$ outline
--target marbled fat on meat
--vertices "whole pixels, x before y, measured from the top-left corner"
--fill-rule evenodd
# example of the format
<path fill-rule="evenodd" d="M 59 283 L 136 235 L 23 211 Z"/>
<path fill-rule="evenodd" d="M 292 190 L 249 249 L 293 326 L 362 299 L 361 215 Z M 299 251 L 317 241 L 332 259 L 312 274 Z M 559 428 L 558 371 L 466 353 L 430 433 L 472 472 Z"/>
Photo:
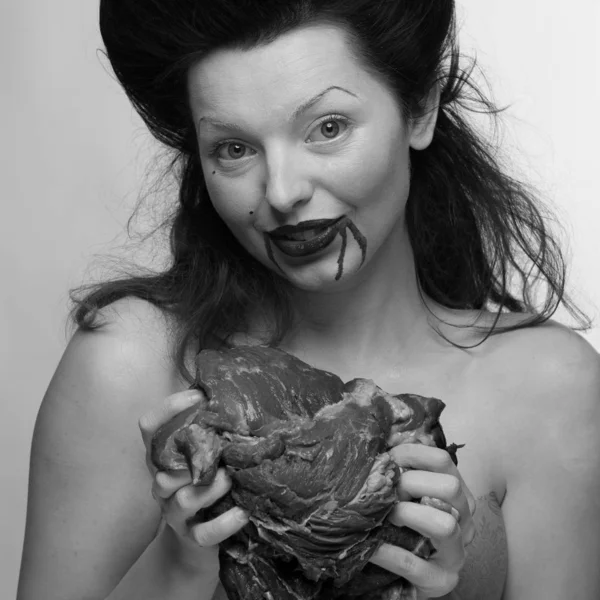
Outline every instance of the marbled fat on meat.
<path fill-rule="evenodd" d="M 189 469 L 195 483 L 207 484 L 213 479 L 218 466 L 225 466 L 233 481 L 232 490 L 225 498 L 199 515 L 199 520 L 211 519 L 237 504 L 251 513 L 249 525 L 220 545 L 221 579 L 230 600 L 322 600 L 329 598 L 384 600 L 403 597 L 409 583 L 367 561 L 383 541 L 402 546 L 427 559 L 432 548 L 428 540 L 410 529 L 394 527 L 385 519 L 395 504 L 399 470 L 387 452 L 394 444 L 414 441 L 446 449 L 446 442 L 438 418 L 445 405 L 438 399 L 406 394 L 391 396 L 367 379 L 356 379 L 345 384 L 334 374 L 314 368 L 288 354 L 273 348 L 254 346 L 218 351 L 209 349 L 198 354 L 196 387 L 204 392 L 205 399 L 160 428 L 152 442 L 152 459 L 157 468 L 169 470 Z"/>

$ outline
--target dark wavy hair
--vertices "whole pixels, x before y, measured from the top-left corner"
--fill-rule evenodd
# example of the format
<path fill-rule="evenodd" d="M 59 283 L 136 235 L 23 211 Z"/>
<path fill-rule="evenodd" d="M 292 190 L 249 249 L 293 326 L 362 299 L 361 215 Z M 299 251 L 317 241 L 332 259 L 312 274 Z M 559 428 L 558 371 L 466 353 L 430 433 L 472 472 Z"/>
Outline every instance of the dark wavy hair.
<path fill-rule="evenodd" d="M 440 92 L 439 115 L 432 143 L 425 151 L 411 152 L 411 187 L 406 209 L 406 225 L 412 246 L 420 292 L 450 309 L 494 310 L 496 318 L 486 335 L 541 323 L 550 318 L 561 302 L 583 327 L 586 318 L 565 295 L 565 263 L 558 244 L 547 229 L 547 218 L 531 189 L 506 173 L 493 145 L 478 132 L 466 117 L 473 111 L 496 117 L 497 109 L 472 81 L 473 66 L 462 68 L 456 36 L 454 0 L 176 0 L 100 0 L 100 26 L 106 52 L 118 80 L 154 137 L 174 151 L 169 169 L 179 180 L 179 202 L 174 215 L 164 224 L 170 228 L 171 263 L 163 272 L 136 274 L 90 286 L 84 286 L 72 293 L 74 322 L 86 330 L 98 327 L 97 310 L 127 295 L 143 298 L 178 318 L 175 362 L 187 378 L 191 377 L 184 365 L 185 348 L 194 341 L 199 349 L 227 339 L 233 332 L 246 331 L 248 316 L 258 310 L 266 311 L 273 325 L 271 343 L 277 343 L 293 323 L 288 282 L 247 254 L 213 209 L 203 177 L 195 131 L 188 100 L 187 71 L 193 63 L 219 48 L 249 49 L 267 43 L 295 27 L 319 23 L 339 24 L 349 35 L 357 59 L 391 88 L 408 119 L 422 110 L 423 101 L 437 85 Z M 501 312 L 526 313 L 515 325 L 501 328 L 498 322 Z"/>

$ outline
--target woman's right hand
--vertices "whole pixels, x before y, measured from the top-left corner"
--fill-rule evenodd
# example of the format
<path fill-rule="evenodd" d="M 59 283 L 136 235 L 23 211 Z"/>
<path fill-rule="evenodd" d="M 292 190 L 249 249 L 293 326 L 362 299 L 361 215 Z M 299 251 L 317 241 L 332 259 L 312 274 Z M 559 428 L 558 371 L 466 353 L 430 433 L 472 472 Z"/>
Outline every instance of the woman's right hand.
<path fill-rule="evenodd" d="M 184 410 L 192 406 L 202 399 L 201 393 L 195 389 L 174 394 L 165 399 L 154 409 L 143 415 L 138 422 L 146 449 L 146 463 L 153 477 L 152 493 L 161 508 L 162 519 L 175 535 L 178 558 L 186 568 L 192 567 L 200 572 L 218 574 L 218 544 L 238 531 L 248 523 L 248 516 L 242 509 L 235 507 L 209 521 L 198 523 L 197 512 L 210 506 L 227 493 L 231 486 L 231 480 L 224 469 L 219 469 L 213 482 L 207 486 L 193 486 L 191 476 L 187 470 L 170 472 L 157 470 L 150 460 L 150 450 L 152 437 L 158 428 Z"/>

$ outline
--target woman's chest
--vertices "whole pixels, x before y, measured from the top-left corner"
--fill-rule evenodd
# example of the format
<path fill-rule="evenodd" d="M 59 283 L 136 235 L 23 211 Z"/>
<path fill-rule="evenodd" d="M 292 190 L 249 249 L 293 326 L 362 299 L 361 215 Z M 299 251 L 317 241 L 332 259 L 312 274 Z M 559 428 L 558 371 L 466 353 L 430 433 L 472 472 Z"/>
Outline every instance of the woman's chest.
<path fill-rule="evenodd" d="M 500 599 L 506 573 L 506 538 L 500 504 L 505 495 L 506 483 L 499 458 L 501 450 L 501 436 L 497 435 L 501 416 L 501 404 L 497 385 L 477 375 L 468 363 L 444 365 L 438 361 L 435 369 L 409 368 L 405 365 L 397 369 L 390 367 L 370 370 L 350 368 L 343 369 L 334 364 L 322 364 L 318 361 L 309 361 L 316 366 L 335 372 L 344 380 L 352 379 L 351 373 L 359 373 L 363 377 L 372 379 L 383 389 L 391 393 L 412 393 L 440 398 L 446 406 L 441 419 L 448 443 L 464 445 L 458 455 L 460 473 L 477 501 L 476 520 L 477 534 L 469 554 L 457 592 L 461 596 L 449 596 L 449 600 L 455 598 L 466 600 L 484 597 L 494 600 Z"/>
<path fill-rule="evenodd" d="M 503 449 L 510 435 L 509 418 L 511 398 L 504 398 L 503 387 L 496 382 L 488 380 L 482 373 L 478 373 L 475 363 L 465 360 L 448 362 L 438 361 L 435 368 L 423 369 L 419 366 L 414 368 L 404 365 L 400 367 L 375 370 L 362 376 L 373 379 L 378 386 L 392 394 L 408 393 L 439 398 L 445 405 L 440 420 L 448 443 L 464 446 L 457 452 L 458 466 L 462 476 L 476 498 L 494 493 L 501 503 L 506 492 L 506 478 L 503 469 Z"/>
<path fill-rule="evenodd" d="M 508 443 L 511 435 L 507 420 L 511 398 L 503 398 L 503 386 L 473 374 L 469 377 L 461 377 L 461 373 L 447 374 L 426 378 L 419 374 L 413 377 L 405 373 L 400 386 L 395 386 L 393 379 L 380 378 L 380 387 L 385 388 L 386 384 L 393 393 L 407 392 L 440 398 L 446 405 L 440 419 L 448 444 L 455 443 L 463 446 L 457 453 L 459 472 L 477 501 L 474 517 L 476 536 L 468 548 L 464 567 L 461 572 L 459 586 L 444 600 L 501 600 L 508 567 L 508 547 L 504 520 L 501 507 L 507 488 L 506 475 L 503 468 L 504 461 L 503 444 Z"/>

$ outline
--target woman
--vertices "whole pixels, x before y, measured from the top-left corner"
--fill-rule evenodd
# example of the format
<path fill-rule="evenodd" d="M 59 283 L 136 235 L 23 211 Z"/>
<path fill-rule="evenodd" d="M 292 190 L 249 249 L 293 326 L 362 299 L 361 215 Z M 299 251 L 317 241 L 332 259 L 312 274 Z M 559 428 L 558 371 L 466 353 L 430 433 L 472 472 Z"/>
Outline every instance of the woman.
<path fill-rule="evenodd" d="M 369 377 L 388 392 L 412 392 L 444 399 L 443 425 L 449 440 L 464 443 L 458 472 L 443 451 L 416 445 L 398 446 L 392 455 L 403 468 L 400 500 L 389 518 L 429 536 L 438 552 L 426 562 L 399 548 L 384 544 L 371 560 L 413 582 L 421 598 L 501 599 L 597 598 L 600 594 L 596 558 L 600 553 L 598 506 L 600 364 L 596 354 L 577 334 L 549 320 L 559 303 L 581 317 L 564 294 L 564 270 L 560 255 L 528 190 L 501 171 L 491 149 L 460 115 L 469 101 L 493 107 L 475 94 L 468 99 L 469 77 L 459 69 L 452 0 L 374 2 L 367 0 L 212 1 L 101 0 L 100 15 L 103 38 L 116 75 L 154 135 L 176 151 L 181 187 L 171 232 L 173 262 L 167 272 L 106 283 L 78 301 L 75 333 L 44 398 L 34 435 L 28 517 L 18 599 L 223 598 L 218 582 L 217 544 L 244 526 L 249 516 L 236 508 L 212 521 L 188 526 L 187 519 L 226 493 L 231 483 L 222 471 L 210 487 L 192 487 L 189 478 L 147 471 L 136 426 L 138 421 L 145 445 L 159 425 L 198 400 L 188 388 L 197 350 L 223 344 L 270 343 L 343 378 Z M 427 495 L 448 501 L 458 512 L 458 517 L 407 500 Z M 575 436 L 564 436 L 569 423 L 578 428 Z M 540 283 L 547 294 L 533 302 Z"/>

